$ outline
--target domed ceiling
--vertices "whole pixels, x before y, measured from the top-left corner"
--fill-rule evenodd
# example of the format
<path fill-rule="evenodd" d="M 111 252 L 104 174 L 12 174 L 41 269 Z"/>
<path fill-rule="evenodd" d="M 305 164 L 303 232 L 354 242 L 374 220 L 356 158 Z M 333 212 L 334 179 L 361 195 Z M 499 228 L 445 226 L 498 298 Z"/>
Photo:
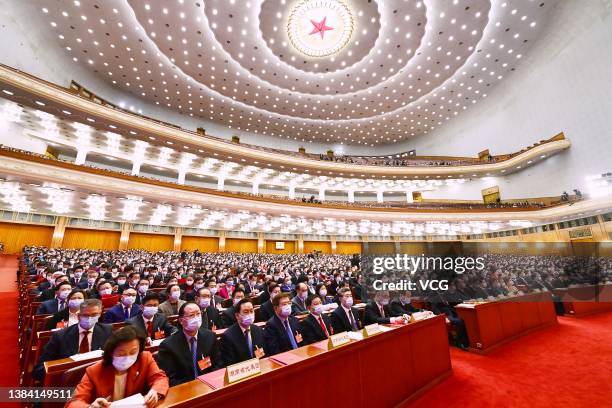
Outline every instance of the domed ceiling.
<path fill-rule="evenodd" d="M 117 0 L 93 1 L 39 0 L 36 4 L 44 19 L 74 63 L 82 64 L 117 87 L 161 106 L 241 130 L 305 142 L 337 143 L 371 146 L 392 143 L 429 133 L 473 104 L 482 103 L 495 85 L 509 76 L 540 34 L 550 7 L 549 1 L 435 0 Z"/>

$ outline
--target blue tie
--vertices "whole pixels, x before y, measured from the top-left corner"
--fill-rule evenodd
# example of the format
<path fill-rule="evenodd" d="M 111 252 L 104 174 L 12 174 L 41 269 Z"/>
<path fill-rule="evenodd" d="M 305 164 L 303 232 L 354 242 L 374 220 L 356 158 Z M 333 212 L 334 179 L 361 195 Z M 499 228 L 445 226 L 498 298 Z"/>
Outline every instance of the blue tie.
<path fill-rule="evenodd" d="M 191 349 L 193 362 L 194 376 L 198 377 L 199 373 L 198 364 L 197 351 L 197 347 L 196 338 L 195 337 L 191 337 L 190 341 L 191 345 Z"/>
<path fill-rule="evenodd" d="M 125 320 L 127 320 L 131 317 L 130 316 L 128 307 L 125 307 L 124 310 L 124 316 Z"/>
<path fill-rule="evenodd" d="M 298 346 L 294 336 L 291 329 L 289 325 L 288 319 L 284 321 L 284 324 L 287 335 L 291 343 L 292 347 L 292 349 L 294 349 L 298 348 Z"/>
<path fill-rule="evenodd" d="M 250 331 L 248 328 L 246 331 L 245 329 L 245 336 L 247 343 L 247 344 L 249 351 L 249 355 L 252 359 L 253 357 L 253 346 L 251 336 L 249 335 Z"/>

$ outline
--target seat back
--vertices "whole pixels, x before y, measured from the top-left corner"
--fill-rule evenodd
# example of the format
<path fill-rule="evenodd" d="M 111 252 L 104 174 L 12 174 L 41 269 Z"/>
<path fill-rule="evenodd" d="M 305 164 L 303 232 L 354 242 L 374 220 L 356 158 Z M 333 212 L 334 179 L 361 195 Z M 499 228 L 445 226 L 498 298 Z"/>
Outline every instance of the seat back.
<path fill-rule="evenodd" d="M 92 361 L 87 363 L 71 368 L 65 371 L 62 376 L 62 386 L 67 387 L 76 387 L 84 376 L 86 368 L 97 362 L 98 361 Z"/>

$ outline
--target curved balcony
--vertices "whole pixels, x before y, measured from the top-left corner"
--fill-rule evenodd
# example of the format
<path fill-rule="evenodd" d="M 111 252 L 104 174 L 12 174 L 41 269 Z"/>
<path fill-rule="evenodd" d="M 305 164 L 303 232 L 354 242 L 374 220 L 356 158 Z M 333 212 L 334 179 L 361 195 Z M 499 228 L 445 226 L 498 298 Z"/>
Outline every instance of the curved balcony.
<path fill-rule="evenodd" d="M 335 157 L 297 153 L 238 143 L 184 129 L 118 108 L 90 94 L 86 97 L 69 89 L 58 86 L 6 66 L 0 65 L 0 86 L 3 92 L 2 96 L 23 105 L 48 112 L 60 118 L 77 121 L 104 131 L 111 129 L 134 140 L 139 139 L 145 141 L 153 138 L 161 145 L 182 145 L 185 151 L 197 151 L 206 156 L 237 163 L 265 163 L 272 168 L 312 174 L 322 174 L 332 176 L 348 176 L 358 178 L 387 178 L 408 177 L 455 178 L 484 176 L 496 173 L 513 171 L 569 148 L 571 144 L 562 133 L 554 137 L 535 144 L 518 152 L 499 156 L 490 156 L 485 160 L 463 157 L 424 156 L 406 159 L 402 154 L 382 157 L 349 156 Z"/>

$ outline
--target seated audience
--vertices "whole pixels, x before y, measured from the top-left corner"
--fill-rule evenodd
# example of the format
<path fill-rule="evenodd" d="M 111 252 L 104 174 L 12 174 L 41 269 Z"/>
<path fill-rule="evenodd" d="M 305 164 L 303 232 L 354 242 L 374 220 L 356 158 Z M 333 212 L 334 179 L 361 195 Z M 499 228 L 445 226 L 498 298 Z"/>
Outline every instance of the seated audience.
<path fill-rule="evenodd" d="M 70 293 L 72 288 L 69 282 L 67 280 L 57 284 L 53 289 L 55 294 L 55 296 L 51 299 L 47 300 L 41 303 L 38 308 L 36 314 L 53 314 L 63 310 L 67 305 L 67 298 Z"/>
<path fill-rule="evenodd" d="M 175 326 L 171 325 L 163 314 L 159 312 L 160 296 L 154 292 L 149 292 L 142 300 L 142 313 L 139 314 L 125 321 L 128 322 L 127 323 L 136 327 L 145 333 L 148 344 L 152 340 L 158 340 L 169 336 L 178 330 Z"/>
<path fill-rule="evenodd" d="M 269 291 L 269 299 L 262 304 L 260 306 L 259 312 L 260 316 L 260 320 L 265 322 L 271 318 L 274 314 L 274 308 L 272 303 L 274 297 L 281 293 L 281 287 L 276 283 L 272 282 L 268 285 Z"/>
<path fill-rule="evenodd" d="M 349 288 L 340 288 L 337 295 L 341 306 L 337 308 L 331 313 L 331 322 L 334 333 L 339 333 L 347 331 L 357 331 L 363 328 L 363 325 L 360 319 L 358 311 L 353 305 L 353 299 L 351 291 Z"/>
<path fill-rule="evenodd" d="M 87 368 L 83 377 L 77 386 L 71 399 L 66 405 L 69 408 L 97 408 L 108 407 L 112 401 L 118 401 L 139 393 L 143 395 L 146 406 L 152 408 L 167 394 L 169 386 L 168 378 L 158 366 L 150 352 L 144 351 L 145 345 L 145 339 L 143 333 L 131 326 L 127 326 L 113 332 L 104 346 L 103 359 Z"/>
<path fill-rule="evenodd" d="M 178 312 L 180 328 L 178 332 L 164 340 L 159 346 L 158 363 L 168 376 L 172 386 L 193 380 L 204 373 L 210 372 L 222 367 L 222 363 L 219 353 L 219 348 L 216 336 L 213 332 L 202 327 L 202 316 L 199 306 L 193 302 L 184 302 Z"/>
<path fill-rule="evenodd" d="M 122 294 L 120 302 L 105 312 L 104 317 L 104 323 L 114 323 L 123 322 L 141 313 L 141 309 L 139 305 L 135 305 L 136 293 L 136 289 L 132 288 L 125 288 Z"/>
<path fill-rule="evenodd" d="M 323 313 L 323 306 L 321 298 L 319 295 L 314 295 L 306 298 L 306 305 L 309 312 L 307 317 L 301 321 L 301 326 L 304 344 L 311 344 L 326 339 L 334 333 L 328 316 Z"/>
<path fill-rule="evenodd" d="M 416 308 L 411 304 L 411 291 L 407 291 L 399 294 L 398 299 L 391 301 L 390 306 L 391 315 L 396 316 L 410 315 L 413 313 L 422 311 L 422 309 Z"/>
<path fill-rule="evenodd" d="M 56 313 L 49 319 L 47 321 L 45 329 L 49 330 L 71 326 L 78 323 L 78 314 L 80 306 L 86 297 L 84 291 L 78 289 L 76 290 L 72 290 L 66 299 L 67 307 L 64 308 Z"/>
<path fill-rule="evenodd" d="M 292 314 L 295 315 L 307 314 L 308 310 L 305 302 L 309 294 L 307 284 L 303 282 L 299 282 L 296 287 L 296 296 L 292 300 Z"/>
<path fill-rule="evenodd" d="M 263 358 L 265 354 L 264 349 L 264 330 L 253 324 L 255 319 L 253 304 L 250 299 L 246 298 L 240 300 L 235 306 L 235 315 L 236 322 L 227 329 L 221 336 L 220 345 L 221 357 L 225 366 L 235 364 L 253 358 Z"/>
<path fill-rule="evenodd" d="M 295 317 L 291 316 L 291 295 L 288 293 L 280 293 L 274 297 L 272 301 L 275 313 L 266 323 L 264 334 L 266 347 L 265 352 L 269 356 L 301 347 L 304 343 L 302 337 L 300 323 Z"/>
<path fill-rule="evenodd" d="M 198 290 L 195 298 L 195 302 L 199 305 L 203 316 L 202 323 L 203 327 L 207 328 L 214 331 L 215 330 L 224 328 L 224 327 L 219 310 L 211 305 L 212 296 L 209 288 L 203 287 Z"/>
<path fill-rule="evenodd" d="M 224 327 L 229 327 L 235 323 L 236 323 L 236 318 L 235 305 L 245 297 L 244 289 L 238 288 L 232 292 L 232 306 L 231 306 L 224 310 L 221 316 Z"/>
<path fill-rule="evenodd" d="M 380 324 L 400 324 L 405 322 L 403 315 L 395 317 L 393 316 L 389 306 L 390 300 L 390 294 L 386 291 L 377 291 L 374 296 L 373 300 L 368 301 L 365 308 L 364 319 L 364 325 L 368 325 L 377 323 Z"/>
<path fill-rule="evenodd" d="M 78 315 L 79 323 L 54 332 L 42 352 L 34 371 L 34 378 L 40 380 L 44 378 L 44 362 L 69 357 L 76 354 L 89 352 L 95 350 L 101 349 L 111 333 L 111 326 L 97 322 L 102 314 L 102 303 L 97 299 L 87 299 L 82 302 L 80 306 Z"/>
<path fill-rule="evenodd" d="M 166 290 L 167 296 L 167 300 L 160 304 L 159 309 L 166 317 L 173 316 L 177 315 L 179 310 L 186 301 L 180 299 L 181 292 L 180 286 L 176 283 L 169 283 Z"/>

